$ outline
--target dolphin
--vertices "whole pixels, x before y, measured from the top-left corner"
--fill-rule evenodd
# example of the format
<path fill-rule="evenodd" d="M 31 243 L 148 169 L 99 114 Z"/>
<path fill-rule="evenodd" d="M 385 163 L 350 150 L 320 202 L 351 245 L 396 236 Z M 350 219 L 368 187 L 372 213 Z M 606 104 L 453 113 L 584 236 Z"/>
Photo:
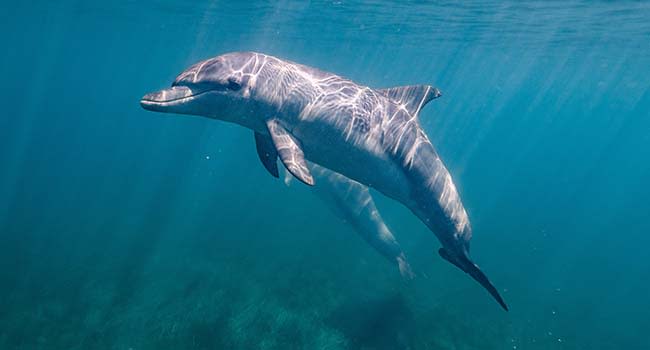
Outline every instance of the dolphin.
<path fill-rule="evenodd" d="M 311 187 L 313 193 L 329 206 L 331 210 L 342 219 L 351 224 L 353 228 L 369 245 L 390 262 L 397 266 L 402 277 L 408 280 L 412 279 L 414 275 L 405 255 L 396 239 L 382 218 L 367 187 L 340 174 L 308 161 L 308 167 L 315 180 L 315 185 Z M 285 182 L 288 186 L 293 176 L 286 171 Z"/>
<path fill-rule="evenodd" d="M 450 174 L 419 123 L 418 116 L 422 108 L 430 101 L 442 95 L 438 89 L 428 85 L 419 85 L 374 89 L 322 70 L 256 52 L 231 52 L 197 63 L 182 72 L 168 88 L 145 95 L 140 101 L 141 107 L 152 111 L 201 116 L 238 124 L 253 131 L 259 156 L 266 169 L 278 178 L 277 158 L 294 177 L 308 185 L 314 185 L 314 180 L 307 164 L 308 160 L 374 189 L 406 206 L 435 234 L 442 246 L 438 251 L 440 256 L 469 275 L 486 289 L 505 311 L 509 310 L 498 291 L 470 256 L 471 227 L 468 216 Z"/>

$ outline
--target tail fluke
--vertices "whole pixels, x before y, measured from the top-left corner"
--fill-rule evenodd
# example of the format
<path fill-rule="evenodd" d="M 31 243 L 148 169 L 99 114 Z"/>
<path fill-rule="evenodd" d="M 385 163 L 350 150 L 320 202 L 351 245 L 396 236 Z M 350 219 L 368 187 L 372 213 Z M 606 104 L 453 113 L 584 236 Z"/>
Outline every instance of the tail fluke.
<path fill-rule="evenodd" d="M 439 251 L 440 256 L 451 263 L 458 267 L 462 270 L 468 274 L 485 288 L 500 305 L 505 311 L 508 311 L 508 307 L 493 284 L 489 281 L 487 277 L 480 269 L 477 265 L 467 258 L 463 258 L 463 263 L 461 264 L 452 259 L 449 255 L 445 249 L 441 248 Z"/>
<path fill-rule="evenodd" d="M 484 287 L 501 306 L 505 311 L 508 311 L 508 307 L 496 289 L 476 264 L 471 263 L 471 264 L 467 272 L 471 276 Z"/>

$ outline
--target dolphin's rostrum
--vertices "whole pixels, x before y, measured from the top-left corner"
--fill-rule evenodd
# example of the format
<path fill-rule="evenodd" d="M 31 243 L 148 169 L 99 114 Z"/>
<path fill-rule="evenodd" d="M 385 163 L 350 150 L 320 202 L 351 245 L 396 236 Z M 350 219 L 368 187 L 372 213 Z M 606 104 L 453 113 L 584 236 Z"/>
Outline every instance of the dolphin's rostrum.
<path fill-rule="evenodd" d="M 149 94 L 142 98 L 141 104 L 145 109 L 162 112 L 197 115 L 235 123 L 253 130 L 260 159 L 272 175 L 277 176 L 277 166 L 273 163 L 277 157 L 292 175 L 308 185 L 314 185 L 314 180 L 306 161 L 312 162 L 374 189 L 404 204 L 435 234 L 441 243 L 440 256 L 470 275 L 485 288 L 506 311 L 507 307 L 496 289 L 469 256 L 469 247 L 472 231 L 467 214 L 450 175 L 418 121 L 419 111 L 431 100 L 441 95 L 438 89 L 425 85 L 378 89 L 363 86 L 336 75 L 260 53 L 248 52 L 236 52 L 226 54 L 195 64 L 179 75 L 170 88 Z"/>

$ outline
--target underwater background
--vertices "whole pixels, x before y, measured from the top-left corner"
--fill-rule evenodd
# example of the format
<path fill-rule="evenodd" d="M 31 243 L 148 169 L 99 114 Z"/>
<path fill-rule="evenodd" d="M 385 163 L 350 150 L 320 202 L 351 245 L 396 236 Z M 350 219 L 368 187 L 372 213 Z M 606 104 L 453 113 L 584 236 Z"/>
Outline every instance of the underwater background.
<path fill-rule="evenodd" d="M 650 349 L 650 185 L 650 3 L 631 1 L 496 2 L 280 1 L 62 1 L 3 2 L 0 13 L 3 48 L 0 65 L 0 349 Z M 323 69 L 376 88 L 420 83 L 437 86 L 444 94 L 423 110 L 420 121 L 455 179 L 474 229 L 472 256 L 501 292 L 511 310 L 506 314 L 476 282 L 437 255 L 438 240 L 415 216 L 397 202 L 375 195 L 381 213 L 403 248 L 417 277 L 409 282 L 303 185 L 273 179 L 259 163 L 250 130 L 205 118 L 150 113 L 138 106 L 141 95 L 168 86 L 179 72 L 200 60 L 238 49 L 258 51 Z"/>

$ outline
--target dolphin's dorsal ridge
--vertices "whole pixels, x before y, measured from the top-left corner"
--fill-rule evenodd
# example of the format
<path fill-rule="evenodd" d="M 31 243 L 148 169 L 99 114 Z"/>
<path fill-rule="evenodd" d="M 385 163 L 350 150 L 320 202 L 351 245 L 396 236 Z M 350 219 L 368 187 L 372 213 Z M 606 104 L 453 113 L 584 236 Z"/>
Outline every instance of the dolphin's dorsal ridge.
<path fill-rule="evenodd" d="M 442 95 L 439 89 L 428 85 L 413 85 L 409 86 L 403 86 L 376 90 L 391 100 L 400 105 L 404 105 L 411 115 L 418 115 L 421 109 L 430 101 L 441 96 Z"/>
<path fill-rule="evenodd" d="M 276 151 L 280 159 L 288 171 L 295 177 L 304 183 L 311 186 L 314 185 L 314 181 L 306 162 L 303 151 L 298 140 L 275 119 L 271 119 L 266 122 L 268 131 Z"/>
<path fill-rule="evenodd" d="M 271 136 L 255 132 L 254 134 L 255 136 L 256 148 L 258 156 L 263 165 L 271 175 L 278 179 L 279 173 L 277 163 L 278 154 L 272 140 Z"/>

